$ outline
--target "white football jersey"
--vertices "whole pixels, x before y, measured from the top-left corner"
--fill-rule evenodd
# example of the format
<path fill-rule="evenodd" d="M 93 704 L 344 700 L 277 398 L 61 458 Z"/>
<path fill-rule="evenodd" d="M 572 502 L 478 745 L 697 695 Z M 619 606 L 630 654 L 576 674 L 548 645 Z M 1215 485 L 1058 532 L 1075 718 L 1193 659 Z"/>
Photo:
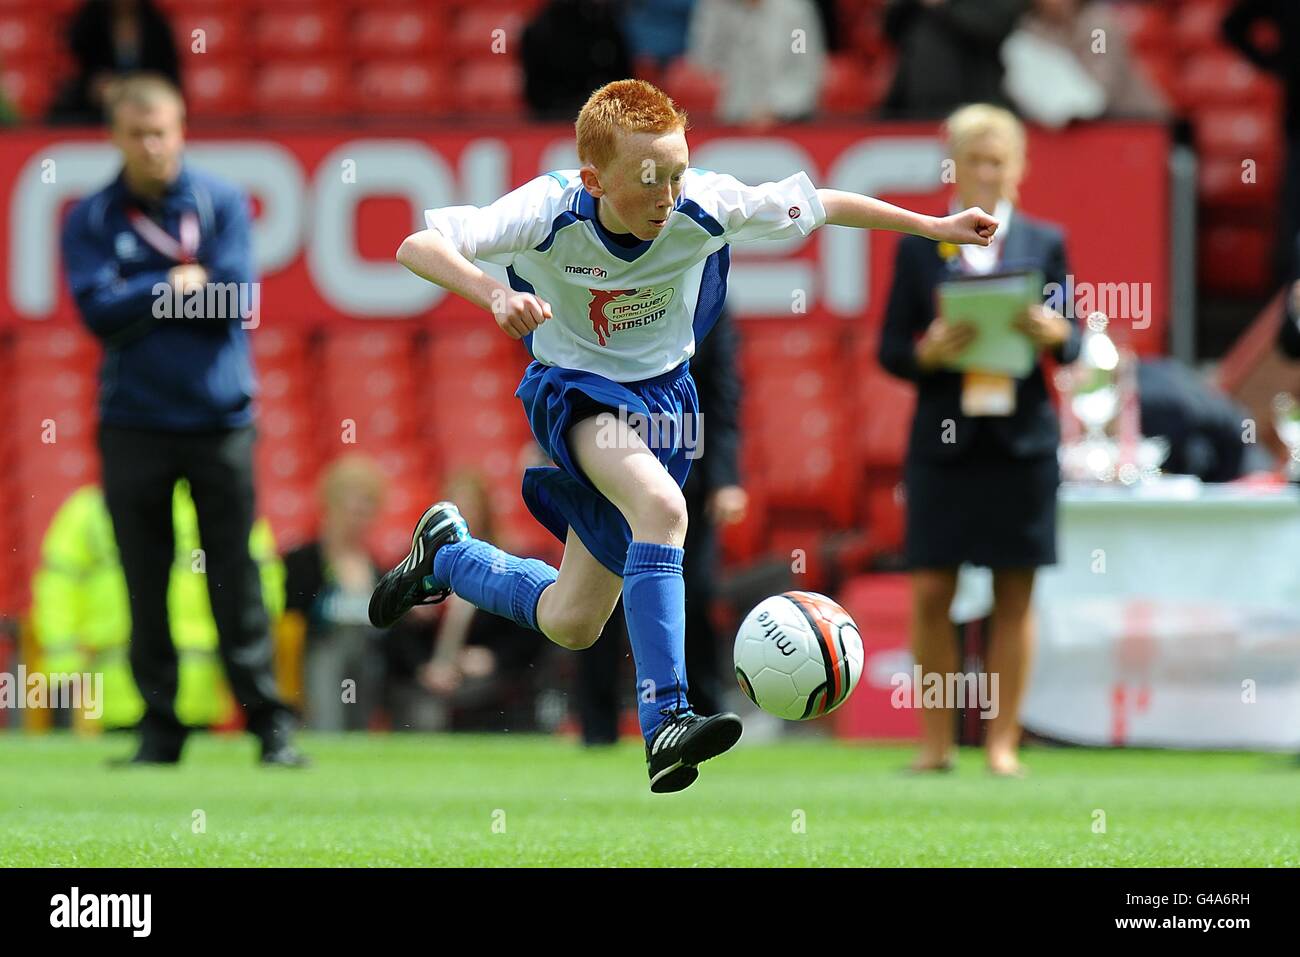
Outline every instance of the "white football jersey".
<path fill-rule="evenodd" d="M 534 358 L 543 364 L 590 372 L 621 382 L 638 381 L 667 372 L 694 354 L 695 344 L 715 324 L 725 298 L 729 243 L 807 235 L 825 222 L 826 212 L 808 176 L 802 171 L 778 182 L 751 187 L 728 175 L 690 168 L 684 174 L 680 198 L 657 237 L 630 247 L 620 246 L 596 220 L 596 200 L 584 189 L 577 170 L 556 171 L 537 177 L 486 207 L 458 206 L 425 211 L 427 227 L 440 231 L 470 261 L 483 260 L 504 265 L 514 290 L 534 293 L 552 306 L 552 317 L 524 340 Z"/>

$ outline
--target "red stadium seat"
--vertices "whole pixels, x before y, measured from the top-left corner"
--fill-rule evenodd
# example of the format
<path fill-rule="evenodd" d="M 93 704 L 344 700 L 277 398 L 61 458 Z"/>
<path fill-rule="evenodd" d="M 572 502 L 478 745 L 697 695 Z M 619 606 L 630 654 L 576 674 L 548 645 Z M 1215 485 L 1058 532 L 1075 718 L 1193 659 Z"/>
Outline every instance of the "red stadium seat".
<path fill-rule="evenodd" d="M 386 487 L 382 509 L 369 543 L 383 566 L 392 565 L 410 549 L 412 528 L 423 511 L 434 501 L 438 491 L 437 484 L 430 474 L 418 474 L 390 480 Z"/>
<path fill-rule="evenodd" d="M 520 114 L 524 109 L 522 68 L 516 60 L 503 57 L 492 57 L 465 63 L 456 73 L 456 104 L 460 110 L 473 114 L 504 116 Z"/>
<path fill-rule="evenodd" d="M 51 28 L 44 13 L 40 8 L 21 11 L 10 11 L 0 8 L 0 63 L 9 63 L 19 61 L 42 61 L 52 55 L 59 38 Z"/>
<path fill-rule="evenodd" d="M 809 323 L 802 320 L 752 320 L 742 322 L 739 328 L 741 362 L 746 371 L 760 371 L 761 367 L 777 367 L 785 369 L 791 366 L 814 368 L 835 366 L 840 362 L 843 343 L 843 331 L 839 326 L 825 323 Z"/>
<path fill-rule="evenodd" d="M 385 476 L 391 480 L 415 479 L 428 476 L 431 472 L 427 446 L 419 443 L 412 443 L 404 445 L 396 445 L 376 453 L 374 457 L 378 466 Z"/>
<path fill-rule="evenodd" d="M 25 329 L 15 336 L 11 348 L 15 369 L 27 371 L 60 369 L 70 367 L 90 372 L 97 368 L 101 351 L 97 340 L 88 332 L 77 326 L 60 328 L 48 328 L 44 327 Z"/>
<path fill-rule="evenodd" d="M 260 481 L 257 491 L 257 506 L 259 514 L 266 517 L 271 524 L 278 550 L 284 552 L 315 537 L 319 508 L 317 498 L 310 489 L 305 489 L 297 482 L 287 483 L 282 485 Z"/>
<path fill-rule="evenodd" d="M 663 78 L 663 89 L 687 111 L 707 115 L 715 112 L 721 89 L 721 83 L 716 74 L 701 70 L 684 57 L 680 57 L 668 66 Z"/>
<path fill-rule="evenodd" d="M 1190 105 L 1241 104 L 1259 108 L 1268 106 L 1275 108 L 1280 105 L 1281 93 L 1276 80 L 1260 71 L 1238 55 L 1225 50 L 1195 55 L 1187 60 L 1180 77 L 1180 101 Z"/>
<path fill-rule="evenodd" d="M 308 342 L 307 336 L 298 330 L 290 328 L 270 328 L 262 327 L 249 337 L 255 359 L 260 363 L 284 361 L 301 362 L 306 361 Z"/>
<path fill-rule="evenodd" d="M 916 397 L 915 388 L 910 384 L 890 376 L 873 361 L 870 366 L 859 366 L 857 406 L 853 431 L 859 440 L 864 463 L 867 468 L 895 468 L 900 467 L 906 454 Z"/>
<path fill-rule="evenodd" d="M 890 46 L 883 33 L 883 18 L 877 5 L 856 3 L 837 4 L 842 36 L 846 37 L 846 45 L 860 57 L 872 63 L 880 56 L 888 51 Z"/>
<path fill-rule="evenodd" d="M 353 108 L 358 114 L 419 114 L 424 117 L 449 114 L 452 110 L 452 89 L 448 76 L 440 69 L 418 59 L 393 62 L 372 62 L 362 64 L 358 69 Z"/>
<path fill-rule="evenodd" d="M 265 115 L 283 117 L 339 114 L 349 106 L 350 71 L 340 62 L 327 60 L 296 62 L 273 62 L 263 65 L 257 75 L 254 94 L 256 110 Z"/>
<path fill-rule="evenodd" d="M 28 443 L 18 461 L 16 486 L 26 498 L 25 509 L 34 500 L 45 502 L 54 497 L 54 509 L 75 488 L 98 480 L 99 460 L 91 438 L 87 436 L 80 440 L 64 439 L 51 444 Z M 47 523 L 53 508 L 45 516 L 43 521 Z"/>
<path fill-rule="evenodd" d="M 445 331 L 441 330 L 435 331 L 427 340 L 424 355 L 424 362 L 429 370 L 457 369 L 467 365 L 516 361 L 526 364 L 528 356 L 522 344 L 506 336 L 489 320 L 484 321 L 480 312 L 473 326 Z"/>
<path fill-rule="evenodd" d="M 1274 163 L 1256 164 L 1248 170 L 1243 161 L 1235 157 L 1206 156 L 1201 158 L 1198 170 L 1198 194 L 1202 203 L 1215 208 L 1248 209 L 1268 210 L 1275 205 L 1280 171 Z"/>
<path fill-rule="evenodd" d="M 1252 158 L 1261 163 L 1275 161 L 1281 156 L 1280 123 L 1271 109 L 1211 107 L 1195 113 L 1195 138 L 1198 148 L 1206 155 L 1240 159 Z"/>
<path fill-rule="evenodd" d="M 0 65 L 0 87 L 5 97 L 15 108 L 21 117 L 28 119 L 40 118 L 46 112 L 54 96 L 54 85 L 49 80 L 51 69 L 47 62 L 37 62 L 24 64 Z"/>
<path fill-rule="evenodd" d="M 92 407 L 96 394 L 96 383 L 94 375 L 86 368 L 71 364 L 55 368 L 32 368 L 18 367 L 13 371 L 15 389 L 13 400 L 20 408 L 39 408 L 43 406 L 56 406 Z"/>
<path fill-rule="evenodd" d="M 1175 21 L 1173 34 L 1177 45 L 1186 53 L 1214 48 L 1222 43 L 1222 23 L 1230 4 L 1224 0 L 1193 0 L 1180 5 Z"/>
<path fill-rule="evenodd" d="M 232 59 L 212 61 L 195 57 L 187 66 L 183 80 L 188 109 L 193 115 L 201 117 L 229 117 L 246 115 L 253 102 L 253 92 L 249 82 L 250 65 L 245 61 Z"/>
<path fill-rule="evenodd" d="M 259 440 L 257 447 L 259 454 L 263 452 L 270 454 L 277 448 L 290 446 L 308 448 L 314 424 L 319 417 L 319 409 L 304 395 L 289 399 L 274 401 L 261 401 L 257 421 Z"/>
<path fill-rule="evenodd" d="M 527 21 L 525 12 L 509 6 L 489 6 L 476 4 L 463 10 L 455 19 L 455 23 L 445 41 L 447 53 L 463 60 L 506 59 L 516 62 L 522 43 L 522 33 Z"/>
<path fill-rule="evenodd" d="M 243 58 L 247 55 L 249 23 L 242 7 L 228 4 L 211 3 L 207 4 L 186 4 L 171 15 L 170 20 L 177 48 L 186 59 L 184 66 L 188 70 L 212 59 Z"/>
<path fill-rule="evenodd" d="M 257 375 L 259 387 L 258 401 L 264 404 L 290 402 L 305 399 L 309 392 L 312 381 L 311 374 L 306 364 L 296 365 L 290 362 L 257 362 Z"/>
<path fill-rule="evenodd" d="M 1268 225 L 1245 224 L 1247 225 L 1209 223 L 1199 230 L 1198 261 L 1200 284 L 1203 291 L 1227 295 L 1262 295 L 1271 291 L 1271 270 L 1272 230 Z"/>
<path fill-rule="evenodd" d="M 1169 11 L 1159 5 L 1146 2 L 1120 2 L 1107 4 L 1107 12 L 1120 22 L 1131 46 L 1138 52 L 1166 48 L 1172 28 Z"/>
<path fill-rule="evenodd" d="M 402 328 L 370 328 L 359 332 L 336 332 L 325 336 L 322 345 L 322 359 L 327 366 L 337 365 L 344 367 L 360 362 L 383 364 L 405 362 L 416 352 L 414 330 Z"/>
<path fill-rule="evenodd" d="M 362 57 L 380 60 L 436 53 L 445 29 L 443 21 L 428 8 L 418 4 L 398 5 L 360 8 L 352 24 L 351 41 L 353 52 Z"/>
<path fill-rule="evenodd" d="M 259 10 L 255 15 L 253 33 L 254 45 L 258 55 L 267 60 L 290 57 L 323 58 L 345 50 L 347 33 L 344 11 L 340 8 L 317 4 L 306 5 L 288 4 Z"/>
<path fill-rule="evenodd" d="M 320 459 L 314 450 L 292 441 L 274 441 L 270 430 L 261 428 L 268 416 L 259 417 L 259 440 L 255 457 L 255 469 L 259 486 L 263 483 L 283 485 L 296 485 L 304 495 L 314 496 Z M 274 423 L 275 417 L 269 419 Z"/>
<path fill-rule="evenodd" d="M 854 56 L 840 55 L 828 58 L 826 71 L 819 97 L 819 108 L 825 113 L 843 115 L 858 115 L 864 113 L 873 106 L 872 77 L 867 67 Z"/>

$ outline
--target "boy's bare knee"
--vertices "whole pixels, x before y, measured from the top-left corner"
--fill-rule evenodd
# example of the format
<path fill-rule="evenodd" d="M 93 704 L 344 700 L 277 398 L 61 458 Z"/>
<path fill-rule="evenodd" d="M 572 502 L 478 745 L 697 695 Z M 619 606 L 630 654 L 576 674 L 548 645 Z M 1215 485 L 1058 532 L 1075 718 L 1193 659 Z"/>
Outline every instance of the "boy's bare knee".
<path fill-rule="evenodd" d="M 603 611 L 576 603 L 570 597 L 552 587 L 544 591 L 538 611 L 538 627 L 549 640 L 569 650 L 582 650 L 590 647 L 598 640 L 613 608 Z"/>
<path fill-rule="evenodd" d="M 681 491 L 674 483 L 656 490 L 641 501 L 631 523 L 635 537 L 639 540 L 655 542 L 680 546 L 684 541 L 688 523 L 687 505 Z"/>
<path fill-rule="evenodd" d="M 569 650 L 583 650 L 592 646 L 599 638 L 603 630 L 604 622 L 594 620 L 591 616 L 568 615 L 560 615 L 555 620 L 547 622 L 546 635 L 553 642 Z"/>

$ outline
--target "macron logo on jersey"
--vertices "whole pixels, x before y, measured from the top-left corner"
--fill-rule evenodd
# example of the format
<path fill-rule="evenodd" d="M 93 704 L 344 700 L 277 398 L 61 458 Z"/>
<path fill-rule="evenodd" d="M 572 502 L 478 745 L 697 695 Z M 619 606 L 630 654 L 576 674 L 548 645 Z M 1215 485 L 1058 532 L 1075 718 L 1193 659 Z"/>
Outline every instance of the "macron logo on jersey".
<path fill-rule="evenodd" d="M 613 333 L 651 324 L 665 315 L 675 293 L 675 288 L 658 289 L 647 287 L 639 289 L 617 290 L 590 290 L 592 297 L 589 307 L 589 318 L 600 345 L 605 346 Z"/>
<path fill-rule="evenodd" d="M 567 265 L 563 268 L 566 274 L 585 276 L 597 279 L 602 279 L 607 276 L 607 272 L 604 268 L 596 266 L 583 266 Z"/>

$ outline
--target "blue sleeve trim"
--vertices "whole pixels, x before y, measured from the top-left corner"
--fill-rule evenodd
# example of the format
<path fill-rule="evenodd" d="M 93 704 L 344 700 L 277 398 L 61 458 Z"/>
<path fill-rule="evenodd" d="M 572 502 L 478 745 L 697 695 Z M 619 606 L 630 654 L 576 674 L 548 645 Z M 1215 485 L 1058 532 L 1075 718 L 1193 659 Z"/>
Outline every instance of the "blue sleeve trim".
<path fill-rule="evenodd" d="M 506 271 L 509 284 L 514 291 L 536 295 L 536 289 L 519 275 L 512 266 L 507 266 Z M 531 358 L 535 359 L 532 347 L 533 334 L 531 332 L 521 339 Z"/>
<path fill-rule="evenodd" d="M 545 240 L 534 249 L 539 252 L 546 252 L 551 246 L 559 230 L 576 222 L 580 221 L 580 217 L 574 213 L 566 210 L 558 215 L 553 221 L 548 235 Z"/>
<path fill-rule="evenodd" d="M 677 211 L 683 213 L 703 228 L 711 235 L 715 237 L 723 236 L 724 231 L 723 227 L 717 220 L 704 210 L 693 200 L 685 199 L 680 202 Z"/>

